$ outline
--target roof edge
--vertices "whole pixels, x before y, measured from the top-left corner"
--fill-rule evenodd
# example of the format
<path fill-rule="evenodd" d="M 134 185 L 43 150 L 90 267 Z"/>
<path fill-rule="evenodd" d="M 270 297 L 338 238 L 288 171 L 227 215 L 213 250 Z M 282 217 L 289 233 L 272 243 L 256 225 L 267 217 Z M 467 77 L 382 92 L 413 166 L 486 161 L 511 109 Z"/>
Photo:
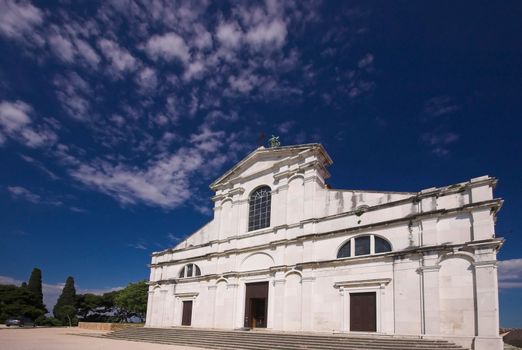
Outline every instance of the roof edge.
<path fill-rule="evenodd" d="M 332 159 L 326 151 L 323 145 L 319 143 L 306 143 L 308 144 L 303 144 L 283 146 L 270 148 L 266 148 L 262 145 L 251 152 L 222 175 L 211 183 L 209 186 L 213 191 L 217 185 L 227 177 L 232 174 L 233 174 L 236 169 L 240 167 L 257 154 L 262 153 L 267 153 L 277 151 L 283 151 L 293 149 L 299 149 L 318 148 L 320 152 L 324 157 L 326 161 L 327 166 L 333 164 Z"/>

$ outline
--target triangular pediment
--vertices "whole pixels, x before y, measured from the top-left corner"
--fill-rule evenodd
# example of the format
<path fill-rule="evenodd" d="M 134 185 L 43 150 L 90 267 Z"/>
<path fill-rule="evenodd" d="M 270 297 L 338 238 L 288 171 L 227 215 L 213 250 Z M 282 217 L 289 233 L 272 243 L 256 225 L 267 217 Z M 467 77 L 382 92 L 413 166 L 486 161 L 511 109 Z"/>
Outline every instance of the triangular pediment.
<path fill-rule="evenodd" d="M 260 147 L 253 151 L 211 184 L 210 188 L 214 190 L 223 185 L 228 183 L 234 179 L 241 177 L 242 178 L 248 177 L 271 170 L 281 165 L 286 161 L 289 161 L 309 152 L 313 152 L 320 160 L 323 166 L 328 166 L 333 162 L 321 144 L 313 143 L 315 144 L 305 144 L 270 148 Z"/>

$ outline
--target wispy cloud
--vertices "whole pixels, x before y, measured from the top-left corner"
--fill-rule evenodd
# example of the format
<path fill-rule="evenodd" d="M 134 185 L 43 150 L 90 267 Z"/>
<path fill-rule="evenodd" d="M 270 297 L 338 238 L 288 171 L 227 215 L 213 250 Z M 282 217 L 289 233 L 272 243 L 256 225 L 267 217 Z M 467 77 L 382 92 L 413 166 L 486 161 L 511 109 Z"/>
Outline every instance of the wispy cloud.
<path fill-rule="evenodd" d="M 71 170 L 71 176 L 87 186 L 98 190 L 111 196 L 124 205 L 140 203 L 167 208 L 174 208 L 186 203 L 192 195 L 191 180 L 193 174 L 198 173 L 209 176 L 214 174 L 230 157 L 224 141 L 225 135 L 224 131 L 214 131 L 204 126 L 198 133 L 192 134 L 189 139 L 191 143 L 172 154 L 164 154 L 143 168 L 132 167 L 122 164 L 114 165 L 109 162 L 101 160 L 96 160 L 88 164 L 81 164 L 78 168 Z"/>
<path fill-rule="evenodd" d="M 20 39 L 29 34 L 33 33 L 34 28 L 42 24 L 44 17 L 43 11 L 28 2 L 21 2 L 9 0 L 4 0 L 0 2 L 0 34 L 10 38 Z"/>
<path fill-rule="evenodd" d="M 38 194 L 33 193 L 27 189 L 19 186 L 10 186 L 6 188 L 14 199 L 21 199 L 29 202 L 35 204 L 37 204 L 41 202 L 41 196 L 37 195 Z"/>
<path fill-rule="evenodd" d="M 129 243 L 128 246 L 136 249 L 143 250 L 148 250 L 148 248 L 144 243 L 140 242 L 135 242 L 137 243 Z"/>
<path fill-rule="evenodd" d="M 0 102 L 0 134 L 5 142 L 8 137 L 28 147 L 35 148 L 51 145 L 57 140 L 57 134 L 44 124 L 35 124 L 33 121 L 34 110 L 30 105 L 22 101 L 18 100 L 16 101 L 4 101 Z M 0 145 L 3 143 L 0 140 Z"/>
<path fill-rule="evenodd" d="M 439 96 L 433 97 L 424 102 L 423 113 L 424 118 L 430 118 L 443 116 L 451 114 L 461 110 L 461 106 L 448 96 L 442 95 L 444 96 Z"/>
<path fill-rule="evenodd" d="M 61 178 L 60 177 L 50 170 L 41 162 L 33 158 L 23 154 L 19 156 L 26 162 L 35 166 L 39 169 L 44 173 L 49 176 L 49 178 L 53 180 L 57 180 Z"/>
<path fill-rule="evenodd" d="M 427 145 L 431 149 L 432 153 L 436 155 L 441 157 L 449 155 L 450 151 L 449 146 L 459 140 L 459 135 L 453 132 L 448 132 L 434 131 L 423 134 L 421 137 L 422 142 Z"/>
<path fill-rule="evenodd" d="M 508 260 L 499 261 L 498 265 L 499 287 L 504 289 L 513 288 L 522 288 L 522 259 L 512 259 Z"/>
<path fill-rule="evenodd" d="M 167 236 L 167 237 L 172 243 L 180 241 L 183 237 L 178 235 L 176 235 L 172 233 L 168 233 Z"/>
<path fill-rule="evenodd" d="M 63 204 L 62 200 L 55 198 L 50 197 L 52 196 L 45 196 L 45 199 L 40 195 L 33 192 L 23 187 L 19 186 L 8 186 L 7 189 L 13 199 L 26 201 L 35 204 L 46 204 L 56 206 L 60 206 Z"/>
<path fill-rule="evenodd" d="M 7 0 L 2 3 L 0 35 L 23 48 L 23 53 L 41 65 L 53 65 L 49 87 L 61 108 L 52 109 L 69 117 L 60 126 L 46 121 L 51 116 L 39 116 L 40 106 L 19 100 L 5 101 L 0 103 L 0 146 L 12 140 L 32 148 L 43 148 L 62 168 L 59 174 L 67 174 L 86 188 L 106 194 L 124 205 L 142 204 L 170 209 L 186 204 L 201 213 L 211 214 L 209 203 L 198 200 L 198 187 L 254 146 L 251 128 L 239 123 L 249 118 L 244 112 L 243 105 L 278 102 L 292 104 L 305 98 L 317 97 L 333 106 L 340 101 L 357 101 L 372 92 L 375 86 L 372 74 L 377 57 L 372 53 L 354 54 L 350 66 L 340 70 L 336 61 L 337 53 L 320 57 L 333 60 L 321 67 L 305 57 L 304 49 L 297 44 L 311 26 L 321 24 L 320 3 L 313 1 L 232 2 L 226 12 L 205 1 L 159 1 L 145 4 L 139 0 L 100 3 L 94 10 L 95 17 L 60 3 L 52 11 L 44 9 L 45 3 L 33 4 Z M 340 18 L 333 25 L 338 28 L 319 40 L 318 45 L 334 47 L 348 57 L 349 45 L 341 47 L 340 43 L 351 41 L 351 37 L 359 35 Z M 279 133 L 288 133 L 296 126 L 290 120 L 278 126 Z M 53 179 L 57 176 L 47 167 L 32 162 Z M 299 132 L 292 139 L 305 140 L 307 134 Z M 332 82 L 327 89 L 317 82 Z M 81 132 L 80 139 L 70 136 Z"/>

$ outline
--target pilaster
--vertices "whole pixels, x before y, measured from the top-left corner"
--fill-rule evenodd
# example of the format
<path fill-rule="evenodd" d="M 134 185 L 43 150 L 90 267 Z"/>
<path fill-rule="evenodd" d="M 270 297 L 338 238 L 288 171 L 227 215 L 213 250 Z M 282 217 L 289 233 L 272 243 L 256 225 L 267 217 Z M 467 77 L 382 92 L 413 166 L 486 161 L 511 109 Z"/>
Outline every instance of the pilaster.
<path fill-rule="evenodd" d="M 216 294 L 217 286 L 216 284 L 211 284 L 213 285 L 208 286 L 209 303 L 208 305 L 212 306 L 209 310 L 211 314 L 210 317 L 210 323 L 211 327 L 216 327 L 215 316 L 216 312 Z M 215 283 L 215 281 L 210 282 Z"/>
<path fill-rule="evenodd" d="M 312 323 L 313 305 L 313 286 L 315 281 L 315 277 L 306 275 L 301 279 L 302 293 L 302 312 L 301 316 L 302 318 L 301 329 L 304 331 L 309 331 L 313 329 Z"/>
<path fill-rule="evenodd" d="M 272 221 L 271 226 L 278 226 L 286 224 L 287 208 L 287 203 L 288 191 L 289 187 L 287 178 L 283 178 L 279 180 L 278 185 L 276 189 L 272 194 Z"/>
<path fill-rule="evenodd" d="M 478 209 L 472 212 L 472 240 L 477 241 L 494 238 L 495 235 L 494 226 L 493 214 L 489 208 L 482 209 Z"/>
<path fill-rule="evenodd" d="M 475 283 L 477 322 L 477 336 L 475 339 L 475 350 L 501 350 L 503 347 L 503 343 L 498 333 L 499 325 L 498 287 L 497 274 L 497 260 L 490 260 L 488 261 L 478 261 L 473 264 L 475 271 Z"/>
<path fill-rule="evenodd" d="M 423 266 L 419 268 L 422 278 L 422 285 L 423 315 L 423 334 L 434 335 L 440 334 L 440 320 L 439 273 L 440 267 L 437 263 L 438 255 L 435 253 L 423 256 Z"/>
<path fill-rule="evenodd" d="M 273 329 L 283 329 L 284 325 L 284 308 L 285 286 L 285 277 L 283 272 L 276 272 L 274 280 L 274 304 L 275 308 L 274 313 L 274 319 L 273 317 L 274 322 Z"/>

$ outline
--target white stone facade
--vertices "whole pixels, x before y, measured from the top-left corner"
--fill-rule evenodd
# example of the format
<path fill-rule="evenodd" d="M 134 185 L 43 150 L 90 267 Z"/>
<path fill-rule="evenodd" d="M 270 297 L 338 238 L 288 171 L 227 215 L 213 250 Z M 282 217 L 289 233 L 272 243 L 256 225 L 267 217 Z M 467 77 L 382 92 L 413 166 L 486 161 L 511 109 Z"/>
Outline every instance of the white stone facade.
<path fill-rule="evenodd" d="M 326 169 L 333 162 L 320 143 L 272 148 L 258 148 L 211 185 L 216 194 L 212 199 L 215 203 L 213 220 L 172 249 L 154 253 L 152 257 L 147 318 L 147 327 L 181 326 L 186 301 L 192 301 L 189 322 L 193 327 L 236 329 L 247 325 L 246 290 L 251 282 L 269 282 L 265 314 L 251 318 L 266 317 L 265 326 L 269 329 L 290 331 L 353 332 L 360 305 L 349 302 L 362 292 L 374 299 L 370 312 L 378 334 L 421 336 L 446 339 L 477 350 L 501 350 L 502 341 L 498 334 L 499 321 L 496 255 L 504 240 L 495 237 L 495 217 L 503 202 L 492 195 L 496 179 L 486 176 L 450 186 L 406 193 L 330 189 L 325 182 L 329 175 Z M 250 195 L 262 185 L 271 188 L 270 226 L 248 232 Z M 370 254 L 355 255 L 356 238 L 369 236 Z M 338 258 L 339 249 L 350 240 L 349 257 Z M 377 242 L 388 241 L 392 251 L 378 252 Z M 192 263 L 191 276 L 180 278 L 180 270 L 187 271 Z"/>

